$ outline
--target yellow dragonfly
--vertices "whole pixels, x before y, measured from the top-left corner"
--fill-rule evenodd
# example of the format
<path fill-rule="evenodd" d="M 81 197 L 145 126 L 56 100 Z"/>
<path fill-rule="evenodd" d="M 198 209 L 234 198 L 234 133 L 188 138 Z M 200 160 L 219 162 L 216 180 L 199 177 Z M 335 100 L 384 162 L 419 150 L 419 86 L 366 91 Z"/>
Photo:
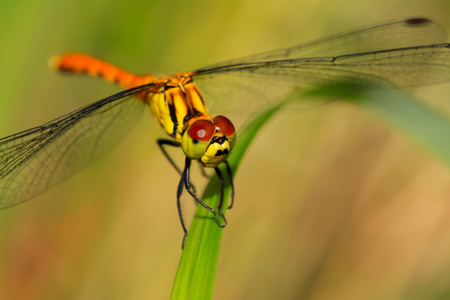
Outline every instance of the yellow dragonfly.
<path fill-rule="evenodd" d="M 445 31 L 436 23 L 426 18 L 414 18 L 375 25 L 295 46 L 228 61 L 189 72 L 178 73 L 168 77 L 157 77 L 153 75 L 136 75 L 94 57 L 78 53 L 69 53 L 53 59 L 51 65 L 57 70 L 70 73 L 97 76 L 117 84 L 125 90 L 34 128 L 0 139 L 0 208 L 11 207 L 35 197 L 88 165 L 117 143 L 139 120 L 145 107 L 149 107 L 155 118 L 170 138 L 156 140 L 164 155 L 181 175 L 177 193 L 178 210 L 185 238 L 188 231 L 181 213 L 180 197 L 184 189 L 201 205 L 211 212 L 220 227 L 225 227 L 227 222 L 221 210 L 225 179 L 218 166 L 224 162 L 232 187 L 232 171 L 226 161 L 237 140 L 236 128 L 227 117 L 220 115 L 211 115 L 206 107 L 213 107 L 216 112 L 227 111 L 238 111 L 251 114 L 268 105 L 275 105 L 298 89 L 305 89 L 350 77 L 355 80 L 368 81 L 374 84 L 388 84 L 402 87 L 436 83 L 450 80 L 450 44 L 445 42 Z M 222 183 L 220 204 L 216 209 L 199 200 L 190 181 L 191 163 L 194 159 L 204 167 L 214 169 Z M 184 168 L 179 168 L 166 151 L 167 146 L 180 147 L 186 156 Z"/>

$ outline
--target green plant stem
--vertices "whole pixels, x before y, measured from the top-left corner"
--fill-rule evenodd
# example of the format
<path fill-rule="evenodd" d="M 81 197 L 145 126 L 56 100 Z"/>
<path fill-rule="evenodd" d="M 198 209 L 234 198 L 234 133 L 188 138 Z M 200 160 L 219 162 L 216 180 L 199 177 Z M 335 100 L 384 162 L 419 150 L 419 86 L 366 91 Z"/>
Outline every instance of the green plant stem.
<path fill-rule="evenodd" d="M 199 205 L 189 231 L 176 275 L 171 295 L 171 299 L 199 299 L 203 300 L 212 298 L 217 264 L 223 227 L 219 227 L 211 213 Z M 244 155 L 259 131 L 262 127 L 280 108 L 284 102 L 277 106 L 269 109 L 255 117 L 244 129 L 239 137 L 237 144 L 229 158 L 228 162 L 235 175 Z M 220 200 L 220 183 L 216 175 L 214 174 L 205 189 L 202 200 L 213 208 L 217 207 Z M 230 194 L 230 186 L 227 182 L 224 195 L 224 199 L 228 199 Z M 226 213 L 227 204 L 225 200 L 221 210 Z M 222 173 L 227 174 L 222 165 L 221 167 Z"/>

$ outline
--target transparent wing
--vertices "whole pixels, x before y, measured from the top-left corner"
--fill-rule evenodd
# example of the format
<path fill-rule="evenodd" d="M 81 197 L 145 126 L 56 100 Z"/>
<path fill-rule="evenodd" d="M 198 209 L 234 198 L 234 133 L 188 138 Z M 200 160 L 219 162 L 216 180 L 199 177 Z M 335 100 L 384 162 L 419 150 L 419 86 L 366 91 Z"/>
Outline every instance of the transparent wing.
<path fill-rule="evenodd" d="M 202 68 L 196 71 L 201 71 L 209 69 L 214 69 L 225 66 L 245 63 L 302 58 L 309 57 L 337 56 L 355 53 L 381 51 L 379 50 L 413 47 L 419 45 L 425 45 L 442 43 L 446 42 L 447 32 L 437 23 L 431 20 L 423 18 L 410 18 L 407 19 L 373 25 L 354 30 L 344 33 L 333 35 L 310 42 L 298 44 L 291 47 L 261 53 L 254 55 L 226 61 Z"/>
<path fill-rule="evenodd" d="M 34 197 L 66 179 L 92 162 L 118 142 L 140 119 L 145 104 L 131 96 L 149 87 L 148 85 L 124 91 L 92 104 L 38 127 L 4 138 L 0 140 L 0 209 L 16 205 Z"/>
<path fill-rule="evenodd" d="M 408 20 L 378 25 L 306 44 L 263 54 L 241 60 L 235 60 L 230 64 L 219 64 L 211 68 L 203 68 L 196 71 L 195 82 L 199 85 L 212 112 L 254 113 L 262 108 L 276 103 L 295 90 L 308 88 L 348 78 L 375 83 L 390 84 L 402 87 L 436 83 L 450 80 L 450 53 L 449 44 L 436 44 L 420 46 L 417 43 L 441 40 L 442 28 L 434 22 L 424 19 L 410 19 Z M 297 58 L 298 55 L 315 51 L 319 54 L 328 53 L 337 53 L 330 56 L 314 56 Z"/>

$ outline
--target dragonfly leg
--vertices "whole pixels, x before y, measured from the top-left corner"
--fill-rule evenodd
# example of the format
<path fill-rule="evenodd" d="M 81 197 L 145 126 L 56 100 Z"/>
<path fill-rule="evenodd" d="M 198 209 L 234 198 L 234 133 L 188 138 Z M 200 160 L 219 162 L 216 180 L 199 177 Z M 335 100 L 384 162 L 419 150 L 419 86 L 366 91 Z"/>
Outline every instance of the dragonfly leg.
<path fill-rule="evenodd" d="M 218 207 L 218 210 L 220 214 L 224 220 L 224 225 L 227 225 L 227 221 L 223 213 L 221 208 L 222 206 L 224 195 L 224 191 L 225 183 L 224 178 L 221 171 L 220 171 L 219 167 L 216 167 L 215 170 L 217 175 L 219 179 L 221 184 L 220 199 Z"/>
<path fill-rule="evenodd" d="M 229 181 L 231 188 L 231 199 L 230 203 L 228 207 L 228 209 L 231 209 L 233 207 L 234 203 L 234 199 L 235 191 L 234 186 L 233 175 L 231 169 L 227 160 L 224 161 L 226 167 L 227 173 L 229 180 Z"/>
<path fill-rule="evenodd" d="M 220 227 L 224 227 L 228 224 L 225 217 L 220 210 L 220 207 L 219 210 L 224 220 L 224 223 L 221 223 L 217 215 L 216 211 L 198 198 L 192 190 L 192 187 L 190 183 L 190 171 L 191 159 L 187 157 L 186 158 L 184 173 L 184 176 L 182 176 L 182 180 L 184 180 L 185 187 L 189 194 L 194 198 L 197 203 L 201 205 L 208 210 L 213 214 L 217 222 Z M 222 190 L 222 196 L 223 194 L 223 188 Z"/>
<path fill-rule="evenodd" d="M 157 143 L 165 157 L 167 158 L 170 163 L 176 170 L 181 176 L 182 174 L 181 169 L 180 169 L 168 153 L 165 147 L 166 146 L 181 147 L 181 144 L 178 142 L 172 140 L 166 139 L 157 139 Z"/>
<path fill-rule="evenodd" d="M 183 172 L 178 186 L 177 193 L 177 204 L 178 212 L 180 220 L 184 234 L 182 242 L 182 250 L 184 247 L 185 242 L 188 232 L 188 231 L 185 224 L 182 211 L 181 203 L 180 199 L 183 191 L 185 179 L 185 172 Z"/>
<path fill-rule="evenodd" d="M 181 147 L 181 143 L 172 140 L 166 139 L 157 139 L 157 143 L 165 157 L 167 158 L 170 163 L 176 170 L 181 176 L 182 174 L 181 170 L 169 154 L 164 146 Z M 191 184 L 192 189 L 195 194 L 196 194 L 196 190 L 195 185 Z M 202 166 L 202 170 L 203 174 L 205 172 Z"/>
<path fill-rule="evenodd" d="M 204 167 L 200 165 L 200 167 L 201 173 L 204 178 L 209 179 L 211 176 L 205 171 L 205 167 Z"/>

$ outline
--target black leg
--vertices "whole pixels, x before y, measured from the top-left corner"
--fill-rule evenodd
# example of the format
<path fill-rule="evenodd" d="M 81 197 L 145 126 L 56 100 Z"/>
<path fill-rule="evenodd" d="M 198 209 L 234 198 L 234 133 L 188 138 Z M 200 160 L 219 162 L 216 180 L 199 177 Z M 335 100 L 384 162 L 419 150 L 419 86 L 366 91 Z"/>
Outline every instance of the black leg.
<path fill-rule="evenodd" d="M 185 168 L 184 172 L 185 174 L 184 181 L 185 187 L 189 194 L 194 198 L 197 203 L 201 205 L 208 210 L 213 214 L 217 222 L 220 227 L 225 227 L 227 224 L 226 218 L 221 214 L 223 216 L 224 222 L 225 223 L 221 223 L 214 209 L 209 206 L 198 198 L 192 190 L 191 188 L 190 179 L 190 167 L 191 161 L 192 160 L 187 157 L 186 158 Z"/>
<path fill-rule="evenodd" d="M 177 205 L 179 216 L 183 231 L 184 231 L 184 235 L 182 243 L 182 250 L 184 247 L 185 242 L 188 232 L 188 231 L 185 224 L 182 212 L 181 202 L 180 199 L 183 191 L 185 180 L 185 172 L 183 172 L 178 186 L 177 193 Z"/>
<path fill-rule="evenodd" d="M 227 161 L 225 160 L 224 162 L 226 167 L 227 173 L 228 176 L 231 189 L 231 201 L 229 207 L 228 205 L 228 209 L 230 209 L 233 207 L 234 203 L 234 199 L 235 191 L 234 186 L 233 175 L 230 167 Z"/>
<path fill-rule="evenodd" d="M 175 147 L 180 147 L 180 143 L 175 141 L 163 139 L 158 139 L 157 142 L 164 155 L 175 169 L 180 173 L 181 177 L 177 190 L 177 204 L 178 212 L 184 235 L 182 243 L 182 249 L 184 245 L 188 232 L 182 213 L 181 201 L 181 197 L 184 187 L 197 203 L 201 205 L 212 213 L 220 227 L 224 227 L 228 224 L 226 218 L 221 209 L 223 203 L 225 182 L 222 173 L 218 167 L 215 168 L 216 173 L 221 183 L 220 199 L 218 207 L 218 210 L 223 220 L 223 224 L 219 219 L 215 210 L 199 199 L 196 195 L 195 187 L 190 182 L 191 159 L 186 156 L 185 167 L 182 173 L 164 147 L 167 145 Z M 231 209 L 234 203 L 234 188 L 232 172 L 230 167 L 227 161 L 224 161 L 231 188 L 231 201 L 229 208 Z M 202 168 L 202 173 L 205 174 Z"/>
<path fill-rule="evenodd" d="M 218 210 L 223 219 L 224 219 L 225 225 L 227 225 L 227 221 L 221 209 L 223 201 L 224 195 L 224 190 L 225 184 L 223 176 L 218 166 L 217 168 L 216 166 L 215 170 L 218 177 L 221 183 L 220 198 L 219 204 L 218 206 Z"/>
<path fill-rule="evenodd" d="M 166 150 L 165 146 L 181 147 L 181 143 L 172 140 L 166 139 L 157 139 L 157 143 L 165 157 L 168 159 L 171 164 L 177 171 L 180 175 L 182 174 L 181 170 L 173 160 Z M 210 177 L 206 172 L 204 167 L 200 165 L 200 169 L 202 176 L 206 178 L 210 178 Z"/>
<path fill-rule="evenodd" d="M 206 168 L 202 166 L 199 164 L 201 173 L 204 178 L 209 179 L 210 177 L 210 175 L 206 173 L 208 172 L 205 171 Z"/>
<path fill-rule="evenodd" d="M 181 144 L 178 142 L 172 140 L 164 139 L 157 139 L 157 143 L 165 157 L 166 157 L 171 164 L 177 171 L 180 175 L 182 174 L 181 170 L 176 164 L 168 153 L 165 148 L 165 146 L 181 147 Z"/>
<path fill-rule="evenodd" d="M 181 147 L 181 143 L 172 140 L 166 139 L 157 139 L 157 143 L 165 157 L 167 158 L 170 163 L 176 170 L 181 176 L 182 174 L 181 170 L 178 166 L 173 160 L 171 156 L 168 153 L 165 147 L 165 146 L 180 147 Z M 196 193 L 196 189 L 194 185 L 191 184 L 192 189 L 194 193 Z M 203 174 L 205 172 L 202 166 L 202 170 Z"/>

